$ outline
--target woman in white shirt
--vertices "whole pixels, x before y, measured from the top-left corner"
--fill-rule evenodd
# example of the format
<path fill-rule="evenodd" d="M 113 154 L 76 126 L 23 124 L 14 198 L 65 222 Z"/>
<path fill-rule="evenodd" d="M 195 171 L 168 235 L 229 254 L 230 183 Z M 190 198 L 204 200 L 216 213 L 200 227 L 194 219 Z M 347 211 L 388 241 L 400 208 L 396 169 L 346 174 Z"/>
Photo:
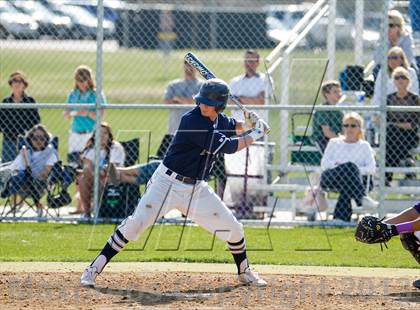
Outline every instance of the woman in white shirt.
<path fill-rule="evenodd" d="M 364 140 L 363 127 L 363 119 L 358 113 L 352 112 L 344 115 L 343 120 L 343 125 L 344 135 L 330 140 L 325 150 L 321 163 L 322 171 L 320 185 L 324 190 L 337 192 L 340 194 L 334 212 L 334 219 L 349 221 L 351 220 L 352 211 L 351 200 L 353 199 L 358 206 L 373 206 L 377 207 L 378 203 L 366 195 L 366 184 L 367 178 L 363 178 L 362 176 L 375 173 L 376 165 L 374 157 L 374 152 L 369 143 Z"/>
<path fill-rule="evenodd" d="M 116 166 L 123 166 L 125 159 L 125 153 L 122 145 L 113 138 L 111 127 L 105 122 L 101 122 L 101 146 L 99 163 L 100 169 L 100 184 L 102 189 L 105 185 L 107 174 L 107 169 L 110 163 L 114 164 Z M 91 208 L 91 201 L 93 192 L 94 170 L 95 157 L 94 140 L 94 134 L 93 134 L 82 153 L 83 165 L 83 172 L 80 181 L 80 196 L 85 216 L 90 216 Z"/>
<path fill-rule="evenodd" d="M 28 190 L 29 190 L 32 197 L 36 200 L 40 199 L 41 194 L 46 187 L 46 180 L 53 166 L 58 160 L 58 156 L 57 151 L 50 142 L 51 142 L 51 135 L 47 130 L 45 126 L 38 124 L 31 128 L 27 133 L 25 137 L 25 142 L 14 161 L 11 163 L 10 167 L 13 172 L 13 175 L 10 180 L 7 189 L 2 193 L 2 197 L 6 197 L 20 192 L 23 186 L 29 186 Z"/>

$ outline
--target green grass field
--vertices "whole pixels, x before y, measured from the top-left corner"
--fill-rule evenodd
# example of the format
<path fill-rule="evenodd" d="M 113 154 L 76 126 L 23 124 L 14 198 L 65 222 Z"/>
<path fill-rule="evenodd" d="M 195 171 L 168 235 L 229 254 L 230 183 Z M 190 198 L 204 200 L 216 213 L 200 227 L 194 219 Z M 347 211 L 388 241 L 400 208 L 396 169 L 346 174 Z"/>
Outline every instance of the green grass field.
<path fill-rule="evenodd" d="M 247 248 L 251 262 L 261 264 L 314 265 L 419 268 L 419 266 L 407 251 L 403 249 L 398 239 L 394 238 L 389 244 L 389 248 L 381 252 L 379 245 L 367 245 L 359 243 L 354 240 L 354 229 L 326 229 L 331 242 L 331 251 L 324 251 L 329 248 L 325 234 L 322 228 L 298 228 L 284 229 L 273 228 L 269 230 L 273 247 L 270 251 L 270 243 L 266 229 L 258 228 L 245 228 L 247 240 Z M 0 223 L 0 261 L 88 261 L 94 258 L 107 240 L 114 227 L 113 225 L 79 225 L 40 223 Z M 171 225 L 156 225 L 150 234 L 147 230 L 141 237 L 139 241 L 130 243 L 126 250 L 116 257 L 114 261 L 168 261 L 191 262 L 214 262 L 221 263 L 232 262 L 231 254 L 226 249 L 225 243 L 216 239 L 212 250 L 213 237 L 199 227 L 186 227 L 178 250 L 176 250 L 181 235 L 182 227 Z"/>

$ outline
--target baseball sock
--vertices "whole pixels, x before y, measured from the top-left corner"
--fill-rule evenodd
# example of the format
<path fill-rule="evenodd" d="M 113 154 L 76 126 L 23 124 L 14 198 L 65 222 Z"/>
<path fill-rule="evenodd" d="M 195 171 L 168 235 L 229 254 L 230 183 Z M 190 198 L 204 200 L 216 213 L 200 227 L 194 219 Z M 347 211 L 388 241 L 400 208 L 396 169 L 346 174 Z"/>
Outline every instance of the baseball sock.
<path fill-rule="evenodd" d="M 100 253 L 91 264 L 90 266 L 96 267 L 98 273 L 101 273 L 106 264 L 117 254 L 121 251 L 128 242 L 128 241 L 122 234 L 119 230 L 116 230 L 110 237 L 104 247 Z"/>
<path fill-rule="evenodd" d="M 234 243 L 230 242 L 226 242 L 228 243 L 228 247 L 233 256 L 235 262 L 237 266 L 238 272 L 238 274 L 242 273 L 249 267 L 246 252 L 245 241 L 243 237 L 239 242 Z"/>

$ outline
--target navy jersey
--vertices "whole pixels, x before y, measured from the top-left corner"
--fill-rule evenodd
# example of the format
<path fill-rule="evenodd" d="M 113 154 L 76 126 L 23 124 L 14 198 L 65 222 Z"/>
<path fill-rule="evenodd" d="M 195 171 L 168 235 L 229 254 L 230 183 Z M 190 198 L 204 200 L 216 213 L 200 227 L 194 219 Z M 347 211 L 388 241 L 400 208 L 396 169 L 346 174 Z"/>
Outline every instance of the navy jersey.
<path fill-rule="evenodd" d="M 164 165 L 178 174 L 200 180 L 207 180 L 212 168 L 217 155 L 224 153 L 233 153 L 237 151 L 238 143 L 238 138 L 231 138 L 236 135 L 235 129 L 236 125 L 236 120 L 220 113 L 214 123 L 209 118 L 202 116 L 199 106 L 183 115 L 178 130 L 168 151 L 163 161 Z"/>

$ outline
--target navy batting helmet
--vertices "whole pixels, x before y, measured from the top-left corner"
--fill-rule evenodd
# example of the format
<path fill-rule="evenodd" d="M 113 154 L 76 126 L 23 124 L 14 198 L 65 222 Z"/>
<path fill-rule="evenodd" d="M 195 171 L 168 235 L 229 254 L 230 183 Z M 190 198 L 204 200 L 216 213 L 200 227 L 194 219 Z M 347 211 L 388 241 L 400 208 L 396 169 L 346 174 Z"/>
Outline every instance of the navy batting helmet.
<path fill-rule="evenodd" d="M 206 105 L 220 107 L 223 109 L 226 106 L 229 94 L 229 88 L 227 84 L 221 79 L 214 78 L 208 80 L 202 85 L 198 94 L 194 98 L 197 103 L 202 103 Z"/>

